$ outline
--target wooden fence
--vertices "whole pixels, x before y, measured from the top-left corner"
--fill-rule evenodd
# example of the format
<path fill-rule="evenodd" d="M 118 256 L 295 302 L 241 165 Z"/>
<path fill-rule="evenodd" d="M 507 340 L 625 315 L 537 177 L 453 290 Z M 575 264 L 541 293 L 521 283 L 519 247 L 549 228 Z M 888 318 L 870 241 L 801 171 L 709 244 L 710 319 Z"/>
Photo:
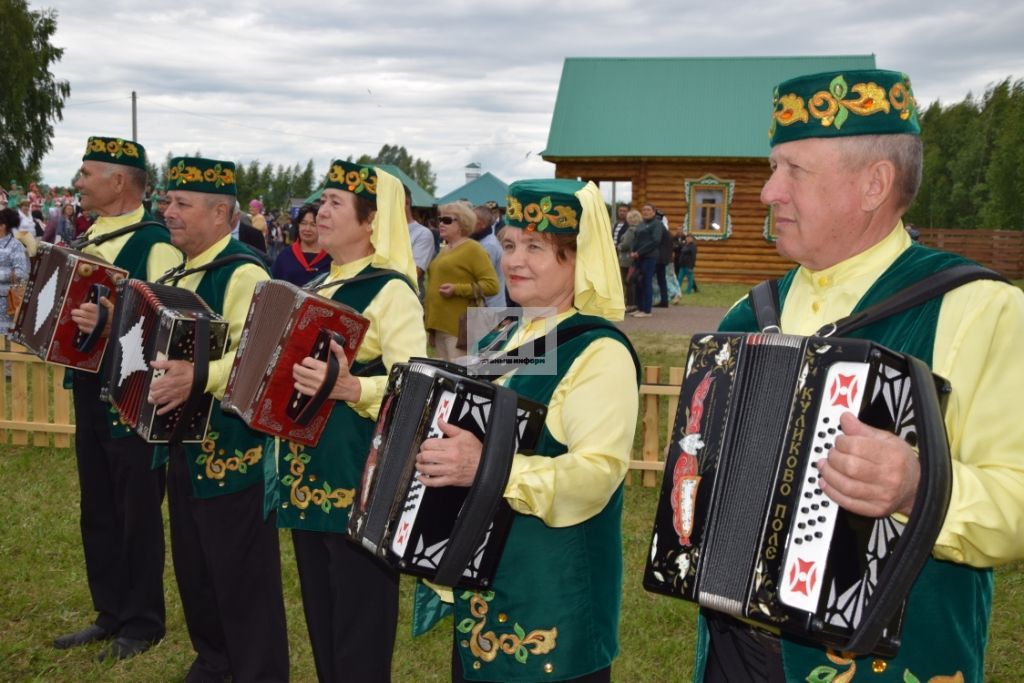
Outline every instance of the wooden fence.
<path fill-rule="evenodd" d="M 26 445 L 65 448 L 72 447 L 74 428 L 71 392 L 62 387 L 63 368 L 46 364 L 19 346 L 0 337 L 0 357 L 5 367 L 5 382 L 0 397 L 0 444 Z M 678 367 L 664 369 L 650 366 L 644 368 L 644 381 L 640 391 L 639 448 L 632 453 L 627 483 L 651 487 L 657 485 L 657 473 L 664 468 L 664 446 L 669 440 L 678 402 L 678 394 L 684 371 Z"/>
<path fill-rule="evenodd" d="M 1024 279 L 1024 231 L 990 230 L 961 230 L 926 228 L 919 228 L 920 242 L 928 246 L 960 254 L 1000 273 L 1010 279 Z"/>
<path fill-rule="evenodd" d="M 62 386 L 64 372 L 63 368 L 45 363 L 19 346 L 0 336 L 0 358 L 3 362 L 5 379 L 3 389 L 0 393 L 0 444 L 47 446 L 66 448 L 72 445 L 74 429 L 71 393 Z"/>

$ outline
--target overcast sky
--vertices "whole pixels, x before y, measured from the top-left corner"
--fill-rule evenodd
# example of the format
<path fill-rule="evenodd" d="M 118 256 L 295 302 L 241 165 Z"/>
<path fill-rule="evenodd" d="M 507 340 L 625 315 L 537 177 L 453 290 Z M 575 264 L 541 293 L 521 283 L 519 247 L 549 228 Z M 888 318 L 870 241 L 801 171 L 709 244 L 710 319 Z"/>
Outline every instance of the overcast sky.
<path fill-rule="evenodd" d="M 333 158 L 376 153 L 384 143 L 404 145 L 411 154 L 430 161 L 437 175 L 439 196 L 463 184 L 466 164 L 476 162 L 503 180 L 553 176 L 554 165 L 541 159 L 565 57 L 722 56 L 875 54 L 878 66 L 908 72 L 922 108 L 936 100 L 950 104 L 1005 78 L 1024 79 L 1024 3 L 990 0 L 969 2 L 864 0 L 804 3 L 733 0 L 729 3 L 650 0 L 633 9 L 621 0 L 519 0 L 492 8 L 492 3 L 445 0 L 431 2 L 267 1 L 200 3 L 193 0 L 29 1 L 33 9 L 56 8 L 59 28 L 54 43 L 66 49 L 54 75 L 71 83 L 71 94 L 42 169 L 46 184 L 67 185 L 78 167 L 86 138 L 91 134 L 131 136 L 131 91 L 138 93 L 138 138 L 158 165 L 169 151 L 240 161 L 292 165 L 313 159 L 319 177 Z"/>

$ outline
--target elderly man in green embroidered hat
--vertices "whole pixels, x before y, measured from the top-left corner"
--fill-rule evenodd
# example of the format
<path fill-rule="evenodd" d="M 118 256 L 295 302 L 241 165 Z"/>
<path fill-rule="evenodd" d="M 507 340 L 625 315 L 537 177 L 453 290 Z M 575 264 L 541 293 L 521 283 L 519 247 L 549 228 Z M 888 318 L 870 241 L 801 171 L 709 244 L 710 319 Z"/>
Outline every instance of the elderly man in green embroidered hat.
<path fill-rule="evenodd" d="M 247 247 L 231 236 L 230 220 L 236 200 L 235 166 L 231 162 L 184 157 L 171 160 L 167 175 L 168 206 L 164 215 L 173 243 L 185 253 L 186 262 L 167 278 L 169 283 L 196 292 L 211 308 L 229 322 L 229 349 L 223 358 L 210 361 L 204 390 L 215 398 L 205 441 L 200 444 L 184 444 L 160 450 L 158 455 L 169 458 L 167 485 L 173 562 L 187 626 L 196 655 L 186 680 L 285 681 L 289 674 L 288 656 L 277 531 L 274 516 L 263 518 L 263 436 L 249 429 L 241 419 L 219 408 L 256 283 L 269 279 L 264 265 Z M 181 406 L 190 394 L 195 373 L 190 361 L 153 361 L 150 366 L 165 373 L 152 382 L 149 399 L 162 414 Z"/>
<path fill-rule="evenodd" d="M 53 645 L 61 650 L 101 640 L 114 639 L 99 658 L 126 658 L 144 651 L 165 634 L 163 587 L 164 545 L 161 507 L 164 491 L 164 470 L 149 468 L 152 447 L 121 422 L 115 410 L 99 397 L 104 373 L 70 371 L 65 375 L 73 393 L 76 418 L 75 444 L 80 487 L 81 528 L 88 581 L 97 616 L 94 624 L 55 639 Z M 88 139 L 75 187 L 81 193 L 82 208 L 99 216 L 84 235 L 83 251 L 126 269 L 133 278 L 152 280 L 182 261 L 180 253 L 169 242 L 168 232 L 153 222 L 141 203 L 146 182 L 145 151 L 141 144 L 119 138 L 93 136 Z M 91 333 L 98 321 L 99 305 L 110 306 L 105 297 L 100 304 L 85 303 L 70 314 L 81 330 Z"/>
<path fill-rule="evenodd" d="M 913 585 L 904 617 L 901 648 L 895 658 L 853 657 L 757 630 L 744 622 L 703 610 L 695 678 L 706 681 L 862 679 L 876 681 L 937 680 L 980 681 L 985 678 L 984 663 L 993 581 L 991 567 L 1024 557 L 1024 422 L 1006 413 L 1024 379 L 1024 358 L 1015 347 L 1024 332 L 1024 293 L 989 274 L 975 271 L 976 279 L 960 286 L 932 284 L 933 297 L 905 311 L 887 316 L 853 333 L 921 359 L 953 385 L 944 419 L 953 461 L 952 500 L 931 556 Z M 816 74 L 785 81 L 775 91 L 771 124 L 771 174 L 762 191 L 761 200 L 775 211 L 779 252 L 800 265 L 776 283 L 781 307 L 779 323 L 783 333 L 805 335 L 903 292 L 907 287 L 967 262 L 964 258 L 912 243 L 900 219 L 913 200 L 923 171 L 917 106 L 905 73 L 870 70 Z M 873 518 L 889 516 L 906 522 L 921 478 L 915 453 L 901 438 L 865 425 L 849 412 L 840 418 L 841 434 L 820 465 L 820 487 L 827 496 L 848 511 Z M 743 299 L 722 320 L 721 331 L 756 331 L 763 323 Z"/>

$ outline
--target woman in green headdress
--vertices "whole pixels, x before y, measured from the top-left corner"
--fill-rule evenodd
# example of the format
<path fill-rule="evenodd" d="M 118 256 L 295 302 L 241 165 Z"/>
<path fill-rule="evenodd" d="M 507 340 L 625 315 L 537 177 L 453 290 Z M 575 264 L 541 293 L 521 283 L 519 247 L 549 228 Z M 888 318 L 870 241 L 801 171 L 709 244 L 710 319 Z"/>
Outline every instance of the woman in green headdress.
<path fill-rule="evenodd" d="M 547 352 L 554 369 L 544 374 L 528 374 L 519 368 L 497 381 L 548 407 L 544 430 L 533 455 L 515 454 L 504 497 L 517 512 L 490 592 L 454 591 L 454 614 L 453 681 L 609 681 L 611 663 L 618 652 L 618 627 L 622 574 L 621 520 L 622 484 L 628 465 L 638 406 L 638 363 L 629 341 L 610 321 L 623 319 L 624 308 L 620 271 L 605 204 L 593 183 L 553 179 L 516 182 L 510 185 L 505 227 L 499 235 L 503 250 L 502 268 L 511 298 L 529 309 L 504 349 L 527 348 L 550 327 L 557 327 L 558 347 Z M 417 457 L 418 477 L 428 486 L 468 486 L 474 479 L 482 446 L 471 434 L 443 424 L 444 438 L 425 440 Z M 421 590 L 414 621 L 425 624 L 447 612 L 438 600 Z"/>

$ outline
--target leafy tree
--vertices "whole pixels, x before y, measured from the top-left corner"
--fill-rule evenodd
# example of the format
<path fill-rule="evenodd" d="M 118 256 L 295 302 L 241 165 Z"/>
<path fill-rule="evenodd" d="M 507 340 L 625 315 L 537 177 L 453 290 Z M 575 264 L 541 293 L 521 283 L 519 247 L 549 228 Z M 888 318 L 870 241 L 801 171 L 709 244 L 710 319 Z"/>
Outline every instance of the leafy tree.
<path fill-rule="evenodd" d="M 62 118 L 64 102 L 71 92 L 68 81 L 54 79 L 50 69 L 63 55 L 63 48 L 54 47 L 50 41 L 56 30 L 56 12 L 52 10 L 30 11 L 25 0 L 0 0 L 0 43 L 3 47 L 3 66 L 0 70 L 0 176 L 3 180 L 14 179 L 23 184 L 37 177 L 42 159 L 52 147 L 53 122 Z"/>
<path fill-rule="evenodd" d="M 354 161 L 361 164 L 387 164 L 396 166 L 407 174 L 429 194 L 433 195 L 436 191 L 436 174 L 432 171 L 430 162 L 411 156 L 403 146 L 384 144 L 376 156 L 363 155 Z"/>

